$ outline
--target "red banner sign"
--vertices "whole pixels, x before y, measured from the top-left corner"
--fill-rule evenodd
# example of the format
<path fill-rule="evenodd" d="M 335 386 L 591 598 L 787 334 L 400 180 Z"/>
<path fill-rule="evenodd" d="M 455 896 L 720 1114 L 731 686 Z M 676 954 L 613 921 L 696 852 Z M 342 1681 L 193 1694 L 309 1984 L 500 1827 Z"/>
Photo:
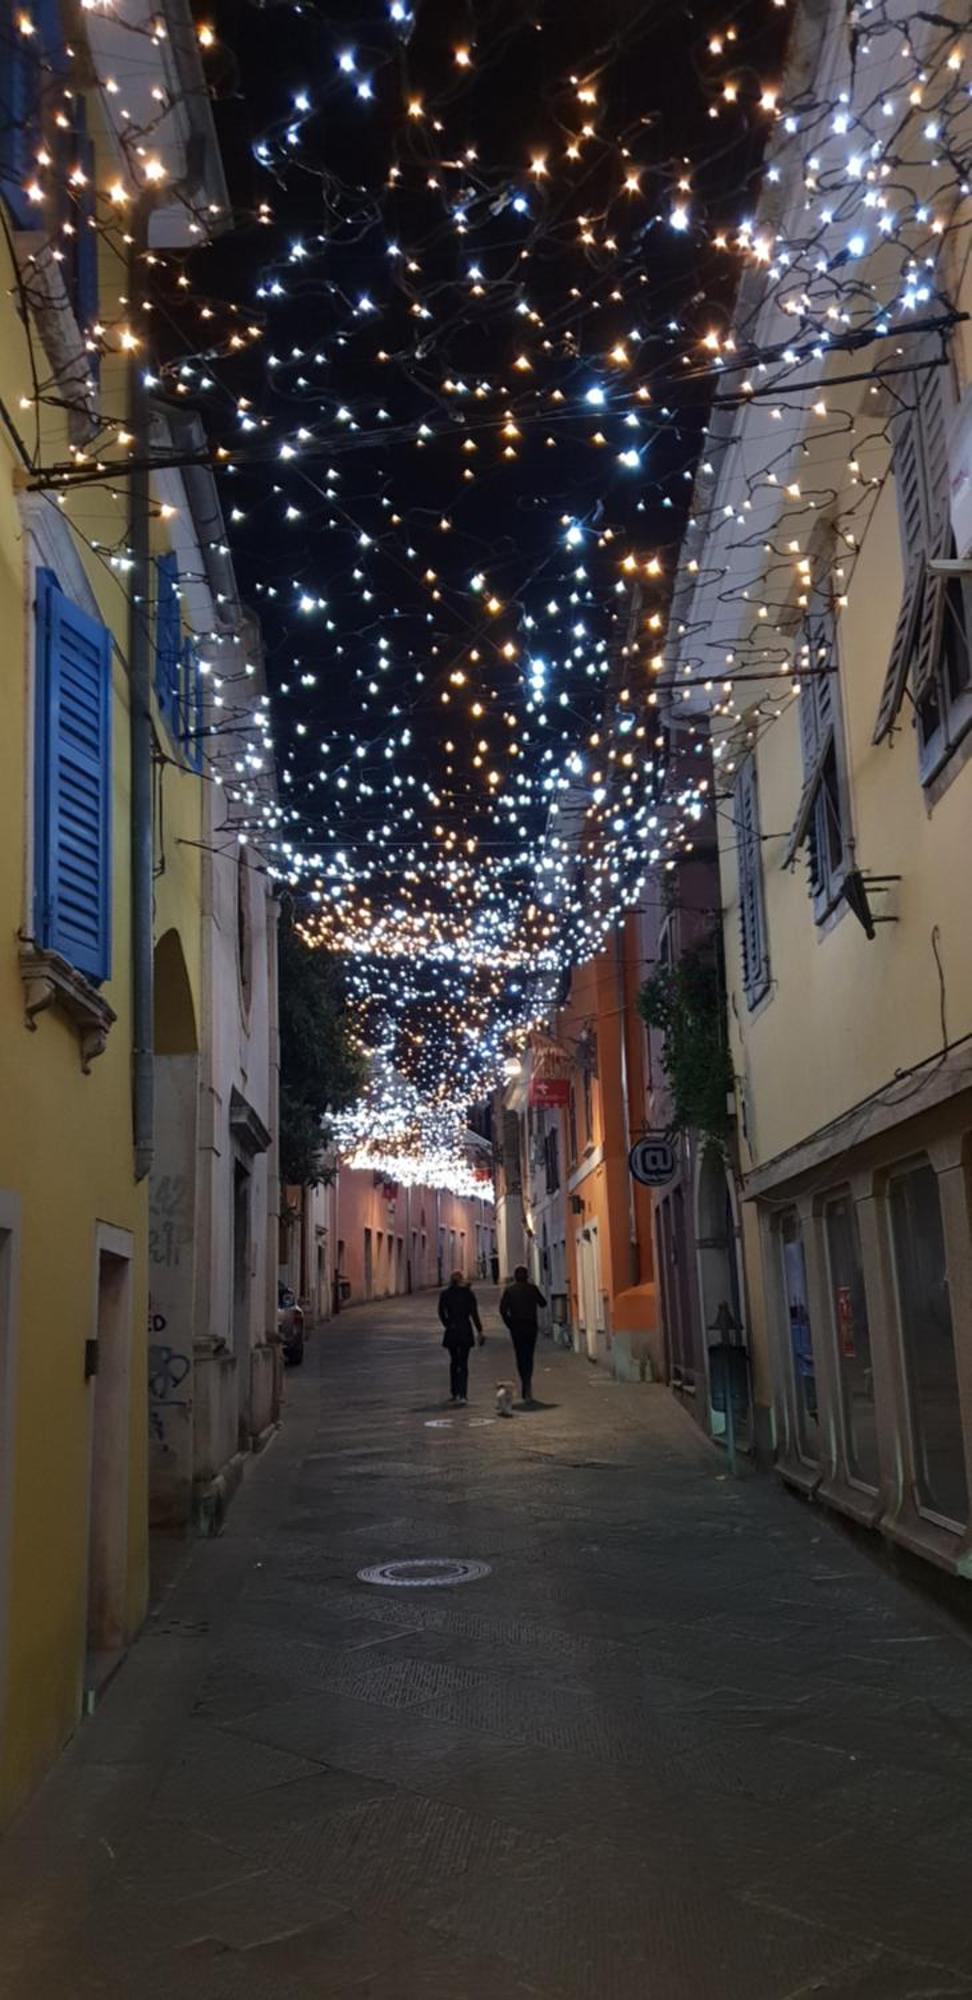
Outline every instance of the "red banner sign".
<path fill-rule="evenodd" d="M 529 1104 L 535 1108 L 563 1108 L 569 1104 L 569 1083 L 567 1079 L 533 1075 L 530 1081 L 528 1093 Z"/>

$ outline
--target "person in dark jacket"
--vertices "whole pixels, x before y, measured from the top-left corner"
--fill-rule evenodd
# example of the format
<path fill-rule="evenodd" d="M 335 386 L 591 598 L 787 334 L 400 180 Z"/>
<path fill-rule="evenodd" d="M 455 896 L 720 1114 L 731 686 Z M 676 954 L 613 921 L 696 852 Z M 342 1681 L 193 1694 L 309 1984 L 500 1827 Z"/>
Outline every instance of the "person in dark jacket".
<path fill-rule="evenodd" d="M 524 1403 L 532 1402 L 532 1378 L 535 1348 L 538 1334 L 537 1310 L 546 1305 L 546 1299 L 537 1286 L 529 1281 L 527 1268 L 520 1266 L 515 1269 L 513 1282 L 505 1289 L 500 1302 L 499 1312 L 512 1337 Z"/>
<path fill-rule="evenodd" d="M 469 1356 L 478 1336 L 479 1344 L 483 1346 L 484 1338 L 476 1297 L 471 1287 L 466 1284 L 462 1272 L 452 1273 L 450 1284 L 440 1294 L 438 1312 L 444 1331 L 442 1345 L 449 1351 L 451 1401 L 464 1405 L 467 1401 Z"/>

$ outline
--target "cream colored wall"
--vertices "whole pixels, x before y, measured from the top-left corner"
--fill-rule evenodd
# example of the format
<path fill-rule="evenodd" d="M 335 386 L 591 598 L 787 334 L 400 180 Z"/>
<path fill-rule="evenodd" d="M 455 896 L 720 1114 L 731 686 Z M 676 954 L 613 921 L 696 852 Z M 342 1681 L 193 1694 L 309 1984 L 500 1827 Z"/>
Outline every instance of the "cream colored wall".
<path fill-rule="evenodd" d="M 931 936 L 936 933 L 944 974 L 948 1037 L 953 1041 L 972 1031 L 972 929 L 969 885 L 972 773 L 956 756 L 944 794 L 930 806 L 919 779 L 917 744 L 906 697 L 892 743 L 871 744 L 903 583 L 894 482 L 886 480 L 869 526 L 839 622 L 840 674 L 852 825 L 858 866 L 867 874 L 902 876 L 886 897 L 873 896 L 873 909 L 898 916 L 895 924 L 880 925 L 872 942 L 848 909 L 823 927 L 815 924 L 804 849 L 791 872 L 779 866 L 803 783 L 797 700 L 765 731 L 757 751 L 760 816 L 764 837 L 763 866 L 772 983 L 771 996 L 750 1015 L 743 994 L 734 831 L 728 813 L 721 820 L 723 890 L 734 1065 L 742 1083 L 748 1144 L 742 1139 L 743 1168 L 770 1160 L 889 1082 L 897 1072 L 934 1057 L 942 1046 L 941 993 Z"/>

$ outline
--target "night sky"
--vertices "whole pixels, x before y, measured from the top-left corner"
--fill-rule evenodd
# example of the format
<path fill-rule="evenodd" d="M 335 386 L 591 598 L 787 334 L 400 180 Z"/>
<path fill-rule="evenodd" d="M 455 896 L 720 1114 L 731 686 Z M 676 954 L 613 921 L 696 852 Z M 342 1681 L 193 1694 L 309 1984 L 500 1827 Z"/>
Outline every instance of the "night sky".
<path fill-rule="evenodd" d="M 292 871 L 301 914 L 331 948 L 357 947 L 356 987 L 395 1064 L 423 1090 L 455 1097 L 484 1074 L 530 991 L 533 965 L 578 956 L 596 937 L 589 906 L 568 908 L 563 858 L 550 850 L 550 803 L 569 782 L 589 801 L 588 838 L 616 843 L 597 922 L 644 868 L 616 829 L 665 795 L 646 704 L 646 665 L 664 617 L 701 429 L 715 377 L 705 335 L 727 327 L 740 262 L 712 239 L 752 213 L 770 112 L 760 96 L 778 77 L 787 20 L 785 9 L 602 4 L 417 5 L 413 19 L 399 0 L 384 6 L 216 8 L 206 57 L 238 227 L 193 262 L 191 312 L 207 306 L 208 357 L 183 382 L 234 465 L 221 484 L 240 587 L 263 621 L 285 818 L 278 831 L 303 857 Z M 233 310 L 262 332 L 235 355 L 225 344 Z M 618 757 L 598 801 L 591 737 Z"/>

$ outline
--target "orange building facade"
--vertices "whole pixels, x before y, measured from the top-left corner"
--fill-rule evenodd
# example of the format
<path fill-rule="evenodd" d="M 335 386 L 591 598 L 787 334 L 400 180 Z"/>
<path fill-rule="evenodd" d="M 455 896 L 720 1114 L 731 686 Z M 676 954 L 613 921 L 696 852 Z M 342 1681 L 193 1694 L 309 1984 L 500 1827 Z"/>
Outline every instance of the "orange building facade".
<path fill-rule="evenodd" d="M 651 1085 L 649 1041 L 636 1001 L 648 972 L 646 923 L 641 912 L 633 911 L 597 957 L 572 971 L 569 988 L 543 1034 L 525 1053 L 520 1074 L 508 1081 L 496 1110 L 498 1249 L 504 1279 L 523 1261 L 543 1290 L 558 1295 L 558 1229 L 562 1226 L 565 1299 L 563 1326 L 576 1350 L 625 1379 L 664 1376 L 665 1359 L 656 1280 L 651 1193 L 633 1180 L 627 1165 L 632 1144 L 648 1129 Z M 558 1069 L 559 1093 L 550 1089 L 552 1067 Z M 563 1224 L 553 1225 L 556 1201 Z"/>

